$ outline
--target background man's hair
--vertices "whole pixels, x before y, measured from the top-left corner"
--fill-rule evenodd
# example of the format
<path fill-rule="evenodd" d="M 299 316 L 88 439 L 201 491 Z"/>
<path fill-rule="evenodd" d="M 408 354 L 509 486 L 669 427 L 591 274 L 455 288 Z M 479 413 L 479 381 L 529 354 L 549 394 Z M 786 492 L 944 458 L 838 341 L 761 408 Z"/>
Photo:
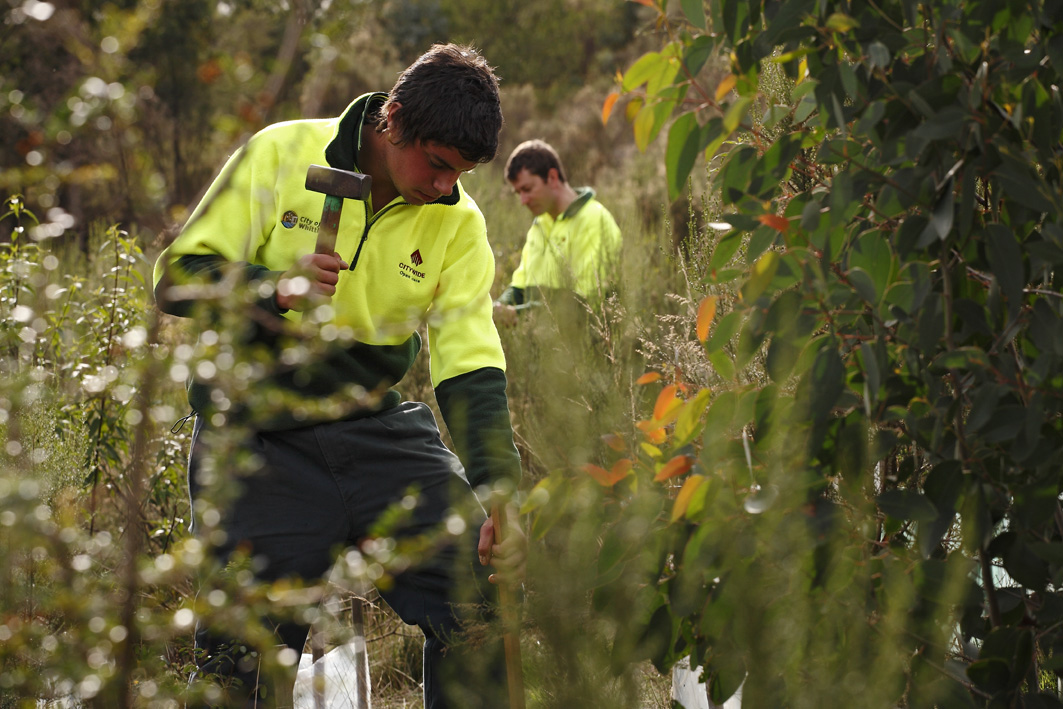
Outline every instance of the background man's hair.
<path fill-rule="evenodd" d="M 377 129 L 383 130 L 388 108 L 392 104 L 398 104 L 392 126 L 401 144 L 420 141 L 432 141 L 456 149 L 467 160 L 480 163 L 490 162 L 497 154 L 499 134 L 503 121 L 498 90 L 498 79 L 493 69 L 474 47 L 453 44 L 435 44 L 400 74 L 379 115 Z"/>
<path fill-rule="evenodd" d="M 539 176 L 545 181 L 551 168 L 556 169 L 561 183 L 567 182 L 566 177 L 560 158 L 555 150 L 545 141 L 538 139 L 531 139 L 518 145 L 509 156 L 504 171 L 507 180 L 512 183 L 523 169 L 527 169 L 530 174 Z"/>

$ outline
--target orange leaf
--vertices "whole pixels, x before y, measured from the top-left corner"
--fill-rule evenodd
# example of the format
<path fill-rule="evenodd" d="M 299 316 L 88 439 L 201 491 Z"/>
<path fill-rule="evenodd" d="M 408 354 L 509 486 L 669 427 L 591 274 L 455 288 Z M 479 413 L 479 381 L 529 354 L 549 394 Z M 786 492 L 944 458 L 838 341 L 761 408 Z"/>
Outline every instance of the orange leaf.
<path fill-rule="evenodd" d="M 610 448 L 617 451 L 623 451 L 626 447 L 624 440 L 620 435 L 613 433 L 608 433 L 601 436 L 601 440 Z"/>
<path fill-rule="evenodd" d="M 679 406 L 682 402 L 676 398 L 676 393 L 677 387 L 673 384 L 665 387 L 660 393 L 655 404 L 653 418 L 659 421 L 664 419 L 671 410 Z"/>
<path fill-rule="evenodd" d="M 717 102 L 719 101 L 734 88 L 737 82 L 737 77 L 733 74 L 728 74 L 721 81 L 716 90 L 715 97 Z"/>
<path fill-rule="evenodd" d="M 705 297 L 701 302 L 698 309 L 696 328 L 698 338 L 701 342 L 705 342 L 708 338 L 710 326 L 715 316 L 717 301 L 716 296 L 709 295 Z"/>
<path fill-rule="evenodd" d="M 619 93 L 614 91 L 607 96 L 602 107 L 601 118 L 603 125 L 607 124 L 613 108 L 619 97 Z"/>
<path fill-rule="evenodd" d="M 637 379 L 635 384 L 642 385 L 658 381 L 662 378 L 661 374 L 656 372 L 648 372 L 640 376 L 638 380 Z"/>
<path fill-rule="evenodd" d="M 631 0 L 629 1 L 649 7 L 655 7 L 655 4 L 653 0 Z"/>
<path fill-rule="evenodd" d="M 684 516 L 696 491 L 700 488 L 702 483 L 705 481 L 705 477 L 700 475 L 693 475 L 685 481 L 676 498 L 671 515 L 671 521 L 675 522 Z"/>
<path fill-rule="evenodd" d="M 692 468 L 694 463 L 694 458 L 686 455 L 680 455 L 675 457 L 663 466 L 657 473 L 654 478 L 655 483 L 683 474 Z"/>
<path fill-rule="evenodd" d="M 651 421 L 640 421 L 636 423 L 636 427 L 640 429 L 651 443 L 658 444 L 663 443 L 667 437 L 665 430 L 659 422 Z"/>
<path fill-rule="evenodd" d="M 612 471 L 608 471 L 601 467 L 590 463 L 585 464 L 581 468 L 584 472 L 588 473 L 594 480 L 604 487 L 612 487 L 617 482 L 625 477 L 630 473 L 631 467 L 631 461 L 628 459 L 626 467 L 621 465 L 623 460 L 618 462 L 614 466 Z"/>
<path fill-rule="evenodd" d="M 774 214 L 763 214 L 757 217 L 758 221 L 781 232 L 787 231 L 790 222 L 785 218 Z"/>

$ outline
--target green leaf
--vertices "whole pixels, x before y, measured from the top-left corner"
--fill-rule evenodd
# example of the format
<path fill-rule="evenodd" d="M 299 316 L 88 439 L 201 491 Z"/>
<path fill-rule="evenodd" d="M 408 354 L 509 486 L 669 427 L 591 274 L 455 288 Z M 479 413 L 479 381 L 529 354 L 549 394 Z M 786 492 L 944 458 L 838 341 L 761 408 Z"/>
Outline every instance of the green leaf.
<path fill-rule="evenodd" d="M 876 292 L 881 295 L 885 293 L 893 282 L 894 274 L 894 257 L 887 236 L 878 230 L 862 234 L 854 243 L 847 253 L 849 266 L 860 268 L 870 276 Z"/>
<path fill-rule="evenodd" d="M 877 393 L 881 385 L 881 378 L 879 364 L 873 348 L 871 344 L 865 342 L 860 345 L 861 360 L 867 385 L 872 403 L 877 399 Z"/>
<path fill-rule="evenodd" d="M 793 370 L 801 351 L 802 342 L 798 343 L 792 335 L 780 335 L 773 338 L 769 345 L 765 362 L 765 368 L 772 380 L 781 384 L 787 379 Z"/>
<path fill-rule="evenodd" d="M 1004 224 L 994 223 L 987 226 L 986 233 L 986 246 L 993 273 L 1006 297 L 1013 312 L 1017 311 L 1021 301 L 1025 284 L 1024 268 L 1021 248 L 1014 233 Z"/>
<path fill-rule="evenodd" d="M 1004 554 L 1003 559 L 1004 568 L 1010 576 L 1025 587 L 1039 591 L 1044 590 L 1050 579 L 1048 565 L 1020 538 L 1016 536 L 1015 540 Z"/>
<path fill-rule="evenodd" d="M 802 97 L 799 101 L 795 110 L 794 119 L 795 123 L 800 124 L 810 117 L 819 107 L 814 95 L 810 93 Z"/>
<path fill-rule="evenodd" d="M 968 119 L 968 113 L 961 107 L 950 105 L 933 114 L 918 128 L 914 131 L 915 135 L 928 140 L 956 140 L 961 137 L 964 125 Z"/>
<path fill-rule="evenodd" d="M 855 18 L 840 12 L 835 12 L 829 16 L 825 25 L 827 29 L 833 32 L 843 33 L 847 33 L 853 29 L 857 28 L 861 25 Z"/>
<path fill-rule="evenodd" d="M 1055 212 L 1055 206 L 1047 194 L 1043 182 L 1035 179 L 1030 173 L 1029 168 L 1013 161 L 1006 161 L 998 167 L 995 175 L 1008 197 L 1018 203 L 1036 212 L 1043 213 L 1050 213 Z"/>
<path fill-rule="evenodd" d="M 752 268 L 752 274 L 741 290 L 743 298 L 746 302 L 753 302 L 762 294 L 772 280 L 779 265 L 779 258 L 777 252 L 769 251 L 759 257 Z"/>
<path fill-rule="evenodd" d="M 954 207 L 955 199 L 950 180 L 948 186 L 935 205 L 930 224 L 940 240 L 944 241 L 947 237 L 952 228 L 954 216 Z"/>
<path fill-rule="evenodd" d="M 952 369 L 965 370 L 981 370 L 989 367 L 989 361 L 984 351 L 980 348 L 972 346 L 966 346 L 944 352 L 937 356 L 931 364 L 931 370 L 940 372 Z"/>
<path fill-rule="evenodd" d="M 735 375 L 735 366 L 729 354 L 722 349 L 710 352 L 707 356 L 710 363 L 721 377 L 726 380 L 733 380 Z"/>
<path fill-rule="evenodd" d="M 966 672 L 971 681 L 982 690 L 991 693 L 1001 691 L 1006 687 L 1010 673 L 1010 667 L 1006 661 L 996 658 L 974 661 L 968 666 Z"/>
<path fill-rule="evenodd" d="M 640 57 L 625 73 L 621 83 L 621 89 L 625 92 L 630 92 L 649 81 L 653 77 L 667 70 L 668 60 L 658 52 L 650 52 Z"/>
<path fill-rule="evenodd" d="M 702 140 L 701 130 L 694 112 L 682 114 L 669 129 L 665 161 L 668 186 L 669 200 L 675 200 L 682 191 L 699 154 Z"/>
<path fill-rule="evenodd" d="M 685 15 L 692 25 L 701 30 L 706 30 L 706 19 L 703 0 L 681 0 L 681 6 Z"/>
<path fill-rule="evenodd" d="M 867 46 L 867 50 L 869 61 L 869 66 L 872 70 L 876 68 L 883 69 L 887 69 L 890 62 L 890 52 L 887 46 L 879 40 L 874 40 Z"/>
<path fill-rule="evenodd" d="M 938 515 L 938 511 L 934 504 L 922 494 L 914 490 L 900 489 L 886 491 L 878 496 L 876 501 L 880 509 L 888 515 L 900 520 L 912 520 L 928 523 L 933 521 Z"/>
<path fill-rule="evenodd" d="M 718 241 L 710 258 L 709 269 L 714 270 L 720 269 L 729 263 L 742 244 L 742 233 L 736 230 L 729 232 Z"/>
<path fill-rule="evenodd" d="M 692 76 L 696 76 L 708 60 L 716 51 L 716 45 L 712 38 L 704 35 L 696 37 L 687 50 L 684 57 L 683 62 L 687 71 Z"/>
<path fill-rule="evenodd" d="M 757 160 L 757 153 L 754 147 L 746 145 L 741 145 L 732 150 L 729 154 L 726 163 L 720 172 L 719 178 L 726 201 L 733 203 L 739 201 L 747 192 L 751 180 L 751 176 Z"/>
<path fill-rule="evenodd" d="M 826 420 L 838 400 L 844 387 L 845 368 L 837 351 L 830 340 L 824 340 L 808 373 L 807 399 L 812 420 L 821 421 Z"/>
<path fill-rule="evenodd" d="M 719 320 L 711 335 L 705 343 L 706 351 L 711 354 L 717 351 L 730 342 L 730 341 L 738 331 L 743 321 L 743 313 L 736 311 L 732 311 Z"/>
<path fill-rule="evenodd" d="M 852 65 L 848 62 L 841 62 L 839 65 L 839 72 L 843 87 L 849 99 L 854 100 L 858 99 L 859 95 L 858 84 L 855 72 Z"/>
<path fill-rule="evenodd" d="M 744 96 L 734 101 L 727 109 L 723 118 L 723 127 L 727 134 L 733 133 L 740 125 L 747 114 L 753 102 L 753 98 Z"/>

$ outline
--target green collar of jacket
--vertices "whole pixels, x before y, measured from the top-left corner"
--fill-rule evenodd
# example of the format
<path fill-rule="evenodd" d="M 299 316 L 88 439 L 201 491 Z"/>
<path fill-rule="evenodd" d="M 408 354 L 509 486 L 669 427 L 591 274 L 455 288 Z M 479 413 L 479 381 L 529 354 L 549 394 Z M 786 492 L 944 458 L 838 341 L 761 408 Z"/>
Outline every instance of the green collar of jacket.
<path fill-rule="evenodd" d="M 389 95 L 384 92 L 369 92 L 355 99 L 340 116 L 335 135 L 326 147 L 325 156 L 330 166 L 338 169 L 358 171 L 357 160 L 361 145 L 362 127 L 366 124 L 367 120 L 384 102 Z M 461 199 L 456 185 L 451 193 L 440 197 L 430 204 L 454 205 Z"/>
<path fill-rule="evenodd" d="M 559 217 L 559 219 L 573 218 L 583 206 L 587 204 L 595 195 L 595 191 L 589 187 L 580 187 L 575 190 L 578 196 L 565 210 Z"/>

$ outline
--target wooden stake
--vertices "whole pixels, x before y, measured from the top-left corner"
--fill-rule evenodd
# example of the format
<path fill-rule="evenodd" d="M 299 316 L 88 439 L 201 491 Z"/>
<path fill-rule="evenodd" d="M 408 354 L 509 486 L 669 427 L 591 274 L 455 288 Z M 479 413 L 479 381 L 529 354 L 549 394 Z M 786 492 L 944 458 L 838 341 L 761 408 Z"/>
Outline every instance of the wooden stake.
<path fill-rule="evenodd" d="M 508 583 L 503 582 L 499 584 L 499 600 L 502 625 L 510 709 L 525 709 L 523 674 L 519 632 L 519 614 L 514 589 Z M 491 513 L 496 543 L 502 544 L 506 521 L 505 509 L 500 505 L 494 505 Z"/>

